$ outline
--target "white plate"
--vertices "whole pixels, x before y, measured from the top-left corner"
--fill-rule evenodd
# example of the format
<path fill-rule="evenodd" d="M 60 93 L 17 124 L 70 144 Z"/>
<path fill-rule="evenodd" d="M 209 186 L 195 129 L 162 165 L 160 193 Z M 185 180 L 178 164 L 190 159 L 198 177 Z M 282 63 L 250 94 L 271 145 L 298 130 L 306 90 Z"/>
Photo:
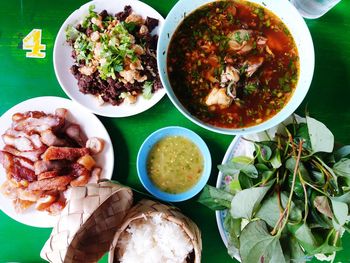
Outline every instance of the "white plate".
<path fill-rule="evenodd" d="M 275 137 L 276 132 L 282 133 L 285 126 L 291 123 L 293 119 L 290 115 L 285 121 L 278 125 L 269 129 L 269 130 L 258 133 L 241 136 L 237 136 L 234 138 L 226 152 L 222 162 L 222 164 L 228 163 L 233 157 L 238 156 L 249 156 L 253 157 L 254 149 L 254 144 L 242 138 L 248 139 L 252 141 L 262 141 L 270 139 Z M 228 233 L 224 227 L 224 221 L 228 210 L 223 210 L 221 211 L 216 211 L 216 219 L 220 235 L 226 247 L 227 247 L 228 243 Z M 229 176 L 225 176 L 220 172 L 219 172 L 216 185 L 217 188 L 222 188 L 229 183 L 226 179 L 230 179 Z M 294 115 L 298 122 L 305 122 L 305 119 L 298 116 L 299 115 Z M 236 249 L 234 256 L 239 262 L 240 260 L 239 251 Z"/>
<path fill-rule="evenodd" d="M 56 108 L 66 108 L 69 112 L 67 119 L 79 125 L 88 137 L 99 137 L 105 141 L 105 146 L 102 152 L 96 156 L 95 160 L 102 169 L 101 178 L 111 179 L 114 165 L 114 154 L 111 140 L 105 128 L 98 118 L 70 100 L 58 97 L 39 97 L 27 100 L 16 105 L 10 109 L 0 117 L 0 136 L 11 126 L 13 114 L 18 112 L 33 111 L 43 111 L 46 113 L 54 113 Z M 44 212 L 37 211 L 32 207 L 20 214 L 15 212 L 13 205 L 11 200 L 0 194 L 0 207 L 2 211 L 15 220 L 24 224 L 36 227 L 53 227 L 58 218 L 57 216 L 51 216 Z M 0 165 L 0 185 L 6 180 L 6 172 L 2 165 Z M 0 139 L 0 150 L 4 147 L 4 142 Z"/>
<path fill-rule="evenodd" d="M 135 13 L 141 15 L 145 18 L 148 16 L 159 20 L 159 25 L 153 32 L 158 33 L 160 28 L 164 22 L 164 18 L 155 10 L 146 4 L 136 0 L 95 0 L 85 4 L 71 14 L 62 25 L 58 33 L 54 46 L 53 60 L 56 76 L 62 88 L 69 97 L 90 111 L 99 115 L 110 117 L 125 117 L 135 115 L 147 110 L 157 103 L 165 94 L 165 88 L 161 89 L 155 92 L 150 100 L 146 100 L 142 96 L 138 96 L 137 102 L 134 104 L 129 104 L 123 103 L 117 107 L 107 103 L 100 106 L 95 96 L 91 95 L 86 95 L 80 92 L 77 83 L 77 81 L 70 72 L 70 68 L 74 64 L 74 60 L 71 56 L 72 49 L 66 42 L 65 35 L 65 31 L 68 25 L 77 25 L 88 13 L 88 9 L 90 5 L 95 5 L 95 11 L 99 12 L 105 9 L 110 14 L 114 14 L 124 10 L 125 5 L 130 5 Z"/>

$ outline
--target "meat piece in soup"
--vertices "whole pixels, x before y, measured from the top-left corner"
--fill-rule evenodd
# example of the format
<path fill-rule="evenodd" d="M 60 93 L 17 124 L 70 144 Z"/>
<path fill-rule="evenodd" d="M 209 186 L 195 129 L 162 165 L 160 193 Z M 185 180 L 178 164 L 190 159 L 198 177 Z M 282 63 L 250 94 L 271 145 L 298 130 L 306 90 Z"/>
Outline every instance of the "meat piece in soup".
<path fill-rule="evenodd" d="M 205 122 L 215 126 L 229 128 L 241 128 L 256 125 L 272 117 L 281 110 L 289 100 L 296 86 L 299 75 L 299 59 L 296 45 L 288 29 L 278 17 L 263 7 L 254 3 L 228 0 L 229 1 L 217 1 L 203 6 L 187 16 L 179 26 L 170 42 L 167 61 L 168 73 L 173 90 L 180 101 L 189 111 L 193 115 Z"/>

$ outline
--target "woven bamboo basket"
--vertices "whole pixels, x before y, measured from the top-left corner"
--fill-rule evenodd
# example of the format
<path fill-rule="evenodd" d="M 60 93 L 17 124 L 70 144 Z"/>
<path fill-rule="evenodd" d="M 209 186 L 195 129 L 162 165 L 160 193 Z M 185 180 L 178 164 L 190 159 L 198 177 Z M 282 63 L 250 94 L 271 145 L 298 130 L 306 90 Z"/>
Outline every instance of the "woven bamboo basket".
<path fill-rule="evenodd" d="M 114 235 L 122 223 L 128 211 L 132 205 L 133 197 L 131 189 L 129 188 L 108 182 L 101 182 L 97 184 L 89 184 L 85 186 L 72 188 L 71 196 L 56 225 L 53 229 L 51 235 L 45 244 L 40 254 L 42 258 L 50 262 L 60 262 L 69 263 L 67 262 L 82 263 L 97 262 L 108 250 Z"/>
<path fill-rule="evenodd" d="M 115 234 L 113 241 L 110 248 L 108 260 L 109 263 L 115 263 L 119 262 L 120 252 L 118 246 L 118 241 L 122 234 L 133 221 L 138 220 L 138 221 L 150 217 L 161 214 L 162 217 L 179 225 L 189 237 L 194 249 L 187 261 L 189 263 L 201 263 L 201 255 L 202 247 L 201 234 L 199 229 L 195 223 L 187 217 L 182 214 L 178 209 L 174 207 L 170 207 L 160 203 L 150 200 L 143 199 L 133 207 L 130 209 L 125 219 L 123 224 Z M 142 259 L 140 259 L 140 263 L 142 263 Z"/>

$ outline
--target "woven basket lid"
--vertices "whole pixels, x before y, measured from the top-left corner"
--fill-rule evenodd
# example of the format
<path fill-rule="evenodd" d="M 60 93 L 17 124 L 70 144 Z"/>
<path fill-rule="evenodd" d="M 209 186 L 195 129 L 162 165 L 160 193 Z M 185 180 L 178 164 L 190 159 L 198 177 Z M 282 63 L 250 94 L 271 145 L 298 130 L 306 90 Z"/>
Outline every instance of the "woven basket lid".
<path fill-rule="evenodd" d="M 109 263 L 114 263 L 119 262 L 118 257 L 118 246 L 117 248 L 118 241 L 121 235 L 134 220 L 138 220 L 143 219 L 157 215 L 161 214 L 163 218 L 175 223 L 179 225 L 189 237 L 194 249 L 190 256 L 190 263 L 201 263 L 201 258 L 202 244 L 201 235 L 200 231 L 196 224 L 190 219 L 181 213 L 177 208 L 168 206 L 151 200 L 144 199 L 131 208 L 127 214 L 122 225 L 119 229 L 115 234 L 113 241 L 110 248 L 108 260 Z M 142 263 L 142 259 L 140 259 L 140 263 Z"/>
<path fill-rule="evenodd" d="M 46 242 L 40 254 L 42 258 L 50 262 L 80 262 L 97 262 L 108 250 L 114 235 L 117 230 L 122 223 L 133 202 L 133 195 L 131 189 L 120 185 L 109 182 L 101 182 L 97 184 L 89 184 L 85 186 L 72 188 L 70 198 L 65 208 L 61 213 L 59 219 L 50 236 Z"/>

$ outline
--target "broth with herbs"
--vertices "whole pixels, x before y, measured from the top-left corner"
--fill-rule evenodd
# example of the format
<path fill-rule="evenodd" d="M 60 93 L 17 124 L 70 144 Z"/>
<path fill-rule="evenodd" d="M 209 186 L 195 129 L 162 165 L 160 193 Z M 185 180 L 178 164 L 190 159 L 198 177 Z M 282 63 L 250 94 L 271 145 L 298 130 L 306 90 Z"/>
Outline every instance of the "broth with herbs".
<path fill-rule="evenodd" d="M 256 125 L 270 118 L 280 111 L 289 100 L 296 86 L 299 75 L 299 59 L 296 45 L 288 29 L 278 17 L 262 6 L 254 3 L 243 1 L 228 1 L 214 1 L 203 6 L 186 16 L 172 37 L 168 51 L 167 66 L 170 83 L 177 97 L 190 113 L 205 122 L 215 126 L 229 128 L 241 128 Z"/>

